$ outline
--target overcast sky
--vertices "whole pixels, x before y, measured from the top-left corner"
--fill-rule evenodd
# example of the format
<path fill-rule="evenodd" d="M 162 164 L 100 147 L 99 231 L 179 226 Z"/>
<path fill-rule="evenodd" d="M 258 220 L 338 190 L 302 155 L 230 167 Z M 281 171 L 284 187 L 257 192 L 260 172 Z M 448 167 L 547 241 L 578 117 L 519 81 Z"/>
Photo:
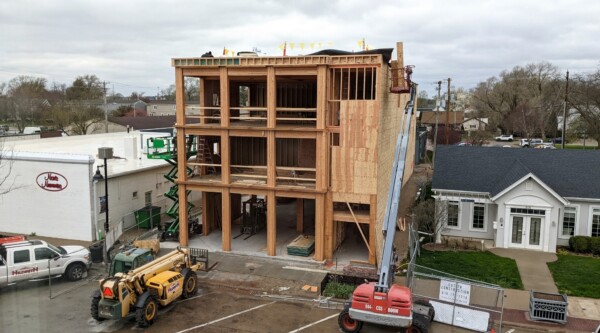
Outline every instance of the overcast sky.
<path fill-rule="evenodd" d="M 57 0 L 50 1 L 0 0 L 0 84 L 18 75 L 44 76 L 49 82 L 71 83 L 77 75 L 95 74 L 116 91 L 127 95 L 132 91 L 154 95 L 174 82 L 174 71 L 169 61 L 175 57 L 197 57 L 208 51 L 221 56 L 224 47 L 234 51 L 251 50 L 254 46 L 267 55 L 281 56 L 280 45 L 288 41 L 288 55 L 308 54 L 322 48 L 359 50 L 358 41 L 364 38 L 371 48 L 393 48 L 398 40 L 404 42 L 405 64 L 415 64 L 414 80 L 432 95 L 436 81 L 450 77 L 454 86 L 469 88 L 503 70 L 533 62 L 547 61 L 574 73 L 597 70 L 600 63 L 600 1 L 466 0 L 359 1 L 305 0 L 288 1 L 230 0 L 147 1 Z"/>

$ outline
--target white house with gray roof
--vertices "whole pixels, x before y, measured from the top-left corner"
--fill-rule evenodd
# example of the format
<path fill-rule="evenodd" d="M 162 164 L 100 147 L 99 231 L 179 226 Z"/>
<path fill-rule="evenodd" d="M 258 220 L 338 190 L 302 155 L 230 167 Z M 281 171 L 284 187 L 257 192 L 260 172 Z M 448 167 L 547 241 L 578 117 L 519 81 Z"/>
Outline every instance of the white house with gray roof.
<path fill-rule="evenodd" d="M 600 153 L 596 151 L 528 149 L 513 149 L 494 147 L 437 146 L 432 188 L 438 206 L 445 216 L 440 235 L 447 238 L 465 238 L 485 241 L 495 247 L 506 248 L 520 248 L 556 253 L 557 246 L 568 245 L 568 239 L 575 235 L 600 236 Z"/>

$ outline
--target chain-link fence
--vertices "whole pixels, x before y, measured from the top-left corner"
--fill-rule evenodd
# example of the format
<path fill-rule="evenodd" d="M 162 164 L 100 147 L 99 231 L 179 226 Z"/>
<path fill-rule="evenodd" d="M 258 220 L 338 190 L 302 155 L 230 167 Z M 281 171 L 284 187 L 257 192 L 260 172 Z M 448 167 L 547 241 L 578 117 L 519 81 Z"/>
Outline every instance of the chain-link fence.
<path fill-rule="evenodd" d="M 417 230 L 409 225 L 409 262 L 407 272 L 407 283 L 415 299 L 428 299 L 435 309 L 435 321 L 480 332 L 487 332 L 496 323 L 501 331 L 505 296 L 504 289 L 500 286 L 461 277 L 416 264 L 416 260 L 420 253 L 420 236 Z"/>

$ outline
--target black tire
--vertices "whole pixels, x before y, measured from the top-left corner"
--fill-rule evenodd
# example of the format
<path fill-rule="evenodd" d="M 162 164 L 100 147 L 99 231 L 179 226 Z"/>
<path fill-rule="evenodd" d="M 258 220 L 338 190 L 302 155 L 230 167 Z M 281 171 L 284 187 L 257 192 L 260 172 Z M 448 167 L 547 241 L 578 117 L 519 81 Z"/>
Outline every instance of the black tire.
<path fill-rule="evenodd" d="M 406 333 L 428 333 L 429 323 L 425 323 L 422 318 L 424 317 L 415 317 L 414 316 L 412 325 L 406 330 Z"/>
<path fill-rule="evenodd" d="M 142 306 L 136 309 L 136 323 L 141 327 L 147 327 L 151 325 L 155 320 L 157 315 L 158 309 L 158 303 L 154 295 L 150 295 L 144 302 Z"/>
<path fill-rule="evenodd" d="M 65 276 L 68 281 L 76 281 L 82 279 L 84 274 L 86 271 L 86 267 L 81 263 L 71 263 L 67 268 L 65 272 Z"/>
<path fill-rule="evenodd" d="M 429 308 L 428 315 L 432 322 L 435 316 L 435 310 L 428 300 L 422 299 L 418 299 L 414 301 L 413 304 L 417 304 L 425 306 Z"/>
<path fill-rule="evenodd" d="M 97 321 L 103 321 L 106 319 L 99 316 L 99 302 L 101 298 L 99 297 L 92 297 L 91 310 L 91 317 Z"/>
<path fill-rule="evenodd" d="M 196 273 L 192 271 L 188 271 L 184 278 L 183 289 L 182 298 L 186 299 L 191 297 L 195 295 L 197 292 L 198 288 L 198 284 L 197 277 Z"/>
<path fill-rule="evenodd" d="M 348 310 L 344 310 L 339 314 L 338 319 L 338 324 L 342 331 L 346 333 L 356 333 L 360 331 L 362 329 L 363 323 L 362 321 L 355 320 L 350 317 L 349 314 Z"/>

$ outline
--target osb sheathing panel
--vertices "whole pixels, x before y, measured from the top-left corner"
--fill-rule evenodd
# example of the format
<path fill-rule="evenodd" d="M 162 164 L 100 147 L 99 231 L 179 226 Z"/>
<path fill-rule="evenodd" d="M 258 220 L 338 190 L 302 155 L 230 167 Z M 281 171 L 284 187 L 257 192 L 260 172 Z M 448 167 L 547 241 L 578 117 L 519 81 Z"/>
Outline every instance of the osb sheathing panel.
<path fill-rule="evenodd" d="M 391 171 L 393 163 L 394 151 L 398 134 L 403 127 L 404 115 L 404 109 L 409 99 L 409 94 L 390 94 L 388 85 L 390 72 L 384 68 L 381 72 L 380 78 L 380 82 L 383 86 L 379 91 L 378 97 L 382 104 L 379 128 L 378 154 L 377 163 L 378 168 L 377 179 L 377 216 L 375 229 L 376 231 L 377 255 L 379 264 L 381 258 L 383 243 L 383 236 L 381 232 L 383 226 L 383 222 L 390 183 Z M 414 166 L 414 160 L 415 128 L 415 118 L 413 117 L 411 121 L 411 127 L 408 145 L 407 158 L 405 162 L 405 172 L 403 178 L 403 183 L 406 183 L 412 174 Z M 397 247 L 401 247 L 406 246 L 406 244 L 396 244 Z"/>
<path fill-rule="evenodd" d="M 375 194 L 377 182 L 377 148 L 380 102 L 373 100 L 341 101 L 340 136 L 340 145 L 332 147 L 332 192 L 367 194 Z"/>

